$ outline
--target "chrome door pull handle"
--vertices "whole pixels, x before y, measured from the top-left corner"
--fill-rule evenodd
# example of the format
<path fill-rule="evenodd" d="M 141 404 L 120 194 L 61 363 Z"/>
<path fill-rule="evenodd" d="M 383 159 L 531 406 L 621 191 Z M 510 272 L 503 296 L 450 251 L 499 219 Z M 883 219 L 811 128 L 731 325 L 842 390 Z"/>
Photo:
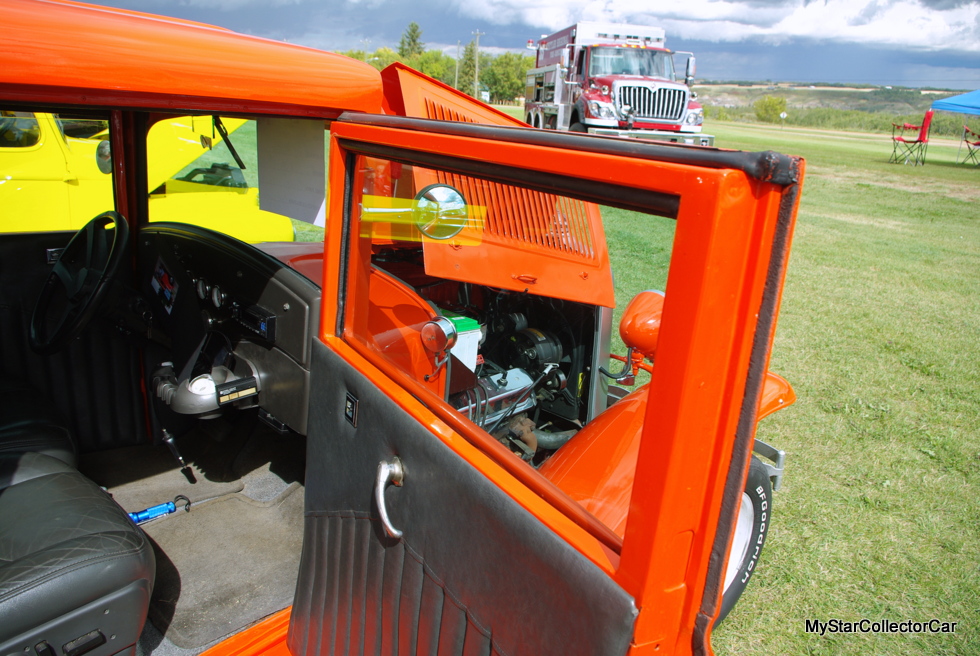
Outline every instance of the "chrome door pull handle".
<path fill-rule="evenodd" d="M 375 496 L 381 521 L 387 534 L 392 538 L 401 539 L 403 532 L 395 528 L 390 521 L 385 504 L 384 493 L 388 482 L 400 487 L 403 483 L 405 475 L 405 469 L 401 460 L 395 456 L 391 462 L 381 461 L 378 466 L 375 490 Z"/>

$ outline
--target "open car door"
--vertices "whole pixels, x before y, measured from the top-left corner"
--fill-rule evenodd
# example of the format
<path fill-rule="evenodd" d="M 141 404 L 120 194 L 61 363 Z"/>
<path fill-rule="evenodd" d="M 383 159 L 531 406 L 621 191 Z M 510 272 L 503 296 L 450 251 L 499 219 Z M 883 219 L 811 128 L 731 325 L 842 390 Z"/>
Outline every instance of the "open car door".
<path fill-rule="evenodd" d="M 802 174 L 802 160 L 771 154 L 749 154 L 590 138 L 517 128 L 349 114 L 331 125 L 330 188 L 320 335 L 314 344 L 308 442 L 304 546 L 288 637 L 292 654 L 671 654 L 710 653 L 710 626 L 718 611 L 721 580 L 748 465 Z M 486 363 L 466 355 L 465 338 L 488 350 L 494 323 L 507 313 L 477 313 L 478 330 L 459 320 L 469 307 L 493 308 L 502 297 L 547 297 L 550 307 L 586 307 L 589 287 L 596 283 L 596 308 L 606 303 L 601 272 L 591 271 L 581 261 L 598 247 L 569 209 L 584 201 L 677 219 L 672 259 L 647 407 L 625 535 L 619 536 L 552 484 L 499 438 L 498 424 L 530 405 L 551 378 L 561 387 L 555 366 L 526 367 L 542 376 L 508 397 L 499 372 L 490 377 L 498 385 L 460 401 Z"/>

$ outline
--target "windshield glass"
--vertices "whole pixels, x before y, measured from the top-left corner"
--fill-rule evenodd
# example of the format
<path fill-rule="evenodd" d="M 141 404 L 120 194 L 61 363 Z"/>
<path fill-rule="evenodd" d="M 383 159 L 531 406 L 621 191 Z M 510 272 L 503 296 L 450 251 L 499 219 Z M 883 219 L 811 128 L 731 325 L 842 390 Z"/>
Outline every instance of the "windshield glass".
<path fill-rule="evenodd" d="M 636 48 L 612 47 L 597 47 L 592 49 L 589 70 L 590 77 L 609 75 L 632 75 L 663 78 L 674 81 L 674 70 L 671 56 L 667 51 Z"/>

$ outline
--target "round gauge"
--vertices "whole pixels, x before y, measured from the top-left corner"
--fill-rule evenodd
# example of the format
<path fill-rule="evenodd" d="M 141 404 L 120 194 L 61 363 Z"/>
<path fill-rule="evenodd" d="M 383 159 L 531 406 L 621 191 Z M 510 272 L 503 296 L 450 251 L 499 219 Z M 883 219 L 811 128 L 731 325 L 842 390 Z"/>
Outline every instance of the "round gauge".
<path fill-rule="evenodd" d="M 211 290 L 210 286 L 204 278 L 199 278 L 196 282 L 196 291 L 198 296 L 201 300 L 205 300 L 208 296 Z"/>
<path fill-rule="evenodd" d="M 211 293 L 211 299 L 213 304 L 217 309 L 223 306 L 227 299 L 227 294 L 217 285 L 212 288 Z"/>

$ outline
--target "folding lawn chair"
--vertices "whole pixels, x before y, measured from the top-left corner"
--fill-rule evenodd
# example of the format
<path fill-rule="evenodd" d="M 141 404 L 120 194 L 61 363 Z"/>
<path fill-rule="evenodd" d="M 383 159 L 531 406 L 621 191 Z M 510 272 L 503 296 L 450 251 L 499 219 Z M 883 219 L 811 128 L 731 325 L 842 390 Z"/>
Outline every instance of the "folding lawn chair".
<path fill-rule="evenodd" d="M 921 125 L 915 125 L 907 123 L 901 124 L 893 124 L 893 153 L 889 162 L 898 164 L 901 160 L 903 164 L 924 165 L 930 127 L 933 114 L 933 110 L 929 110 L 925 114 Z M 917 131 L 917 135 L 914 140 L 904 135 Z"/>
<path fill-rule="evenodd" d="M 980 166 L 980 134 L 971 130 L 967 125 L 963 126 L 964 131 L 960 145 L 957 154 L 957 163 L 960 163 L 959 155 L 965 143 L 967 151 L 962 163 L 972 162 L 976 165 Z"/>

